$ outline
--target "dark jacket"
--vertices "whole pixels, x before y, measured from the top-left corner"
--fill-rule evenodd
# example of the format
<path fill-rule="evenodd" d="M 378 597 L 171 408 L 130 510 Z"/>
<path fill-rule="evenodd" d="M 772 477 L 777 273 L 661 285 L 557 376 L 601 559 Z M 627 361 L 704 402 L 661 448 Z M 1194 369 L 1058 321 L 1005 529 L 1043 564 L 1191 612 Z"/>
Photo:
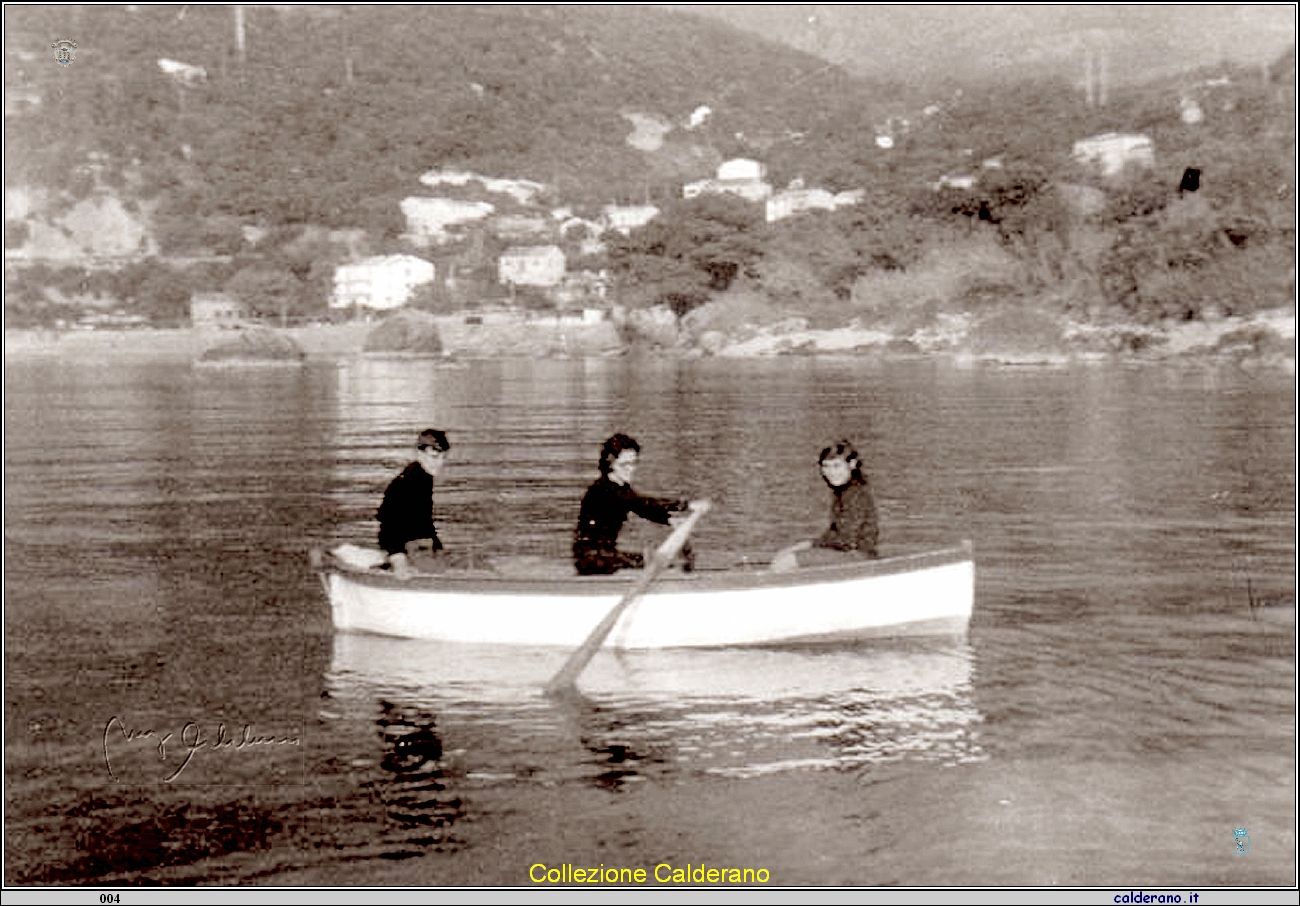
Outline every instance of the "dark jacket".
<path fill-rule="evenodd" d="M 432 538 L 434 550 L 442 550 L 442 545 L 436 533 L 433 502 L 434 480 L 417 462 L 412 462 L 389 484 L 377 514 L 379 522 L 379 546 L 390 555 L 404 552 L 406 543 L 417 539 Z"/>
<path fill-rule="evenodd" d="M 592 484 L 582 500 L 573 549 L 574 556 L 580 572 L 612 572 L 613 569 L 584 569 L 584 565 L 595 565 L 596 561 L 609 561 L 614 567 L 639 565 L 617 560 L 617 538 L 630 512 L 657 524 L 668 524 L 670 513 L 684 508 L 681 502 L 639 496 L 629 485 L 618 485 L 603 476 Z"/>
<path fill-rule="evenodd" d="M 814 543 L 815 547 L 844 551 L 854 551 L 869 557 L 877 557 L 878 525 L 876 508 L 867 478 L 855 476 L 845 487 L 834 489 L 834 499 L 832 503 L 830 528 Z"/>

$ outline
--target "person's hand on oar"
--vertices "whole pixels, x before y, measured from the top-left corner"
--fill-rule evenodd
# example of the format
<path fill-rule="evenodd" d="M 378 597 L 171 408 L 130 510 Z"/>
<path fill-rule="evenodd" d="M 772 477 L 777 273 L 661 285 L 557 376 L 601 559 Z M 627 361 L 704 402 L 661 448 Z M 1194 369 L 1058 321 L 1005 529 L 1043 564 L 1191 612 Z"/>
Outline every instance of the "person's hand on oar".
<path fill-rule="evenodd" d="M 403 553 L 394 553 L 389 556 L 388 561 L 390 568 L 390 573 L 393 578 L 405 581 L 410 579 L 416 575 L 416 571 L 411 564 L 407 554 Z"/>
<path fill-rule="evenodd" d="M 698 511 L 705 512 L 711 507 L 711 502 L 707 499 L 689 500 L 686 504 L 687 509 L 685 513 L 680 510 L 671 514 L 669 518 L 669 525 L 675 528 L 684 522 L 689 518 L 689 513 Z"/>
<path fill-rule="evenodd" d="M 630 591 L 625 594 L 568 660 L 546 687 L 547 695 L 567 695 L 576 691 L 576 680 L 602 645 L 625 610 L 641 595 L 680 552 L 695 524 L 711 507 L 709 500 L 698 500 L 690 502 L 689 513 L 657 550 Z"/>

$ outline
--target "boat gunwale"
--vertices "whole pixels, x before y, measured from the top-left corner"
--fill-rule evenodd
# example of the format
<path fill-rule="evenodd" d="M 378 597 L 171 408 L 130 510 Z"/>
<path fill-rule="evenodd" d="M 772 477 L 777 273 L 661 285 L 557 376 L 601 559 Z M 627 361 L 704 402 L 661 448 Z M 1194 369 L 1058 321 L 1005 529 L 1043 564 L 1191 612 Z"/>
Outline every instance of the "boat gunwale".
<path fill-rule="evenodd" d="M 967 540 L 956 546 L 913 554 L 839 564 L 803 567 L 785 572 L 774 573 L 766 569 L 731 569 L 664 573 L 646 595 L 656 595 L 738 591 L 844 583 L 911 573 L 924 570 L 973 562 L 973 545 Z M 634 583 L 637 573 L 621 576 L 541 576 L 534 578 L 504 576 L 487 571 L 456 571 L 420 575 L 406 581 L 376 572 L 363 572 L 333 565 L 323 568 L 322 576 L 334 575 L 364 587 L 421 594 L 468 593 L 546 597 L 621 595 Z"/>

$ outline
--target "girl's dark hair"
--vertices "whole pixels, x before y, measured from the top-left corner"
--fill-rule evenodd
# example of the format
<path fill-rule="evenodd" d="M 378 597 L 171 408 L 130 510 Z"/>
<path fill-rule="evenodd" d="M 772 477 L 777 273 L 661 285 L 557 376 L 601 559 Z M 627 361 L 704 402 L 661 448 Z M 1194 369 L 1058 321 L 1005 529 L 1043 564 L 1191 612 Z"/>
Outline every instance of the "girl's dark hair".
<path fill-rule="evenodd" d="M 422 448 L 428 447 L 438 451 L 444 452 L 448 451 L 450 446 L 445 432 L 441 430 L 429 428 L 421 431 L 417 438 L 417 448 Z"/>
<path fill-rule="evenodd" d="M 636 440 L 625 434 L 620 433 L 612 436 L 606 440 L 602 448 L 599 467 L 602 475 L 608 475 L 613 462 L 623 451 L 628 450 L 639 452 L 640 448 Z"/>
<path fill-rule="evenodd" d="M 865 480 L 861 470 L 861 458 L 852 442 L 847 439 L 842 439 L 834 444 L 823 449 L 818 460 L 819 466 L 826 461 L 832 459 L 838 459 L 853 463 L 851 478 L 860 481 Z"/>

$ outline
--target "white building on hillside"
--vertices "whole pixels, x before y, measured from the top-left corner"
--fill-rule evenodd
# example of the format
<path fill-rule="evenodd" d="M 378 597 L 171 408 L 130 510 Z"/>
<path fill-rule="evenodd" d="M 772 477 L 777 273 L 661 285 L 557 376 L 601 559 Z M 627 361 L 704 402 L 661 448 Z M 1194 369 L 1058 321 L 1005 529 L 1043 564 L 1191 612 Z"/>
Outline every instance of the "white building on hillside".
<path fill-rule="evenodd" d="M 600 308 L 591 308 L 602 304 L 606 298 L 609 282 L 609 274 L 603 270 L 598 272 L 584 270 L 566 273 L 561 283 L 551 289 L 550 297 L 558 309 L 582 309 L 600 311 Z"/>
<path fill-rule="evenodd" d="M 744 158 L 738 158 L 723 162 L 718 168 L 716 178 L 696 181 L 683 186 L 683 197 L 689 199 L 708 194 L 733 194 L 752 202 L 764 202 L 772 195 L 772 186 L 764 181 L 765 167 L 760 162 Z"/>
<path fill-rule="evenodd" d="M 190 312 L 192 327 L 236 327 L 246 316 L 244 304 L 229 294 L 218 292 L 196 292 L 191 295 Z"/>
<path fill-rule="evenodd" d="M 405 305 L 416 287 L 433 281 L 435 274 L 434 264 L 417 257 L 408 255 L 391 255 L 368 258 L 353 264 L 342 265 L 336 268 L 334 292 L 329 304 L 335 308 L 349 308 L 355 306 L 376 310 L 391 309 Z"/>
<path fill-rule="evenodd" d="M 607 229 L 615 230 L 626 236 L 631 230 L 642 227 L 660 213 L 660 209 L 653 205 L 605 205 L 602 210 L 603 218 Z"/>
<path fill-rule="evenodd" d="M 974 188 L 978 181 L 978 177 L 970 174 L 944 174 L 931 187 L 936 191 L 947 189 L 968 190 Z"/>
<path fill-rule="evenodd" d="M 712 110 L 708 106 L 702 105 L 696 108 L 690 115 L 685 128 L 691 130 L 703 125 L 712 115 Z"/>
<path fill-rule="evenodd" d="M 509 215 L 497 215 L 490 220 L 488 225 L 491 232 L 500 239 L 508 241 L 528 241 L 547 240 L 553 232 L 553 226 L 544 216 L 536 216 L 511 214 Z"/>
<path fill-rule="evenodd" d="M 407 221 L 407 237 L 417 245 L 443 244 L 451 238 L 448 227 L 484 219 L 493 213 L 495 209 L 491 203 L 480 201 L 469 201 L 449 198 L 412 196 L 402 200 L 400 207 Z"/>
<path fill-rule="evenodd" d="M 561 238 L 568 239 L 576 237 L 585 238 L 598 238 L 606 230 L 610 228 L 607 224 L 574 216 L 570 216 L 559 225 L 558 231 Z"/>
<path fill-rule="evenodd" d="M 507 249 L 501 256 L 498 262 L 499 283 L 524 286 L 551 287 L 559 285 L 565 279 L 566 259 L 563 251 L 555 245 L 540 246 L 518 246 Z"/>
<path fill-rule="evenodd" d="M 716 176 L 719 181 L 746 180 L 761 180 L 767 175 L 763 164 L 755 160 L 743 158 L 738 158 L 723 162 L 718 166 Z"/>
<path fill-rule="evenodd" d="M 529 180 L 481 176 L 467 171 L 446 169 L 442 170 L 431 170 L 420 177 L 420 183 L 435 189 L 442 185 L 464 187 L 475 181 L 486 192 L 509 195 L 519 205 L 531 205 L 539 194 L 547 188 L 544 184 Z"/>
<path fill-rule="evenodd" d="M 1128 164 L 1146 168 L 1154 165 L 1154 148 L 1151 139 L 1147 135 L 1133 134 L 1105 133 L 1074 142 L 1073 157 L 1079 164 L 1098 167 L 1102 176 L 1113 176 L 1119 174 Z"/>
<path fill-rule="evenodd" d="M 866 194 L 861 189 L 836 193 L 824 189 L 816 188 L 811 189 L 793 188 L 773 195 L 766 203 L 766 222 L 775 222 L 793 216 L 816 210 L 835 211 L 838 207 L 857 205 Z"/>

